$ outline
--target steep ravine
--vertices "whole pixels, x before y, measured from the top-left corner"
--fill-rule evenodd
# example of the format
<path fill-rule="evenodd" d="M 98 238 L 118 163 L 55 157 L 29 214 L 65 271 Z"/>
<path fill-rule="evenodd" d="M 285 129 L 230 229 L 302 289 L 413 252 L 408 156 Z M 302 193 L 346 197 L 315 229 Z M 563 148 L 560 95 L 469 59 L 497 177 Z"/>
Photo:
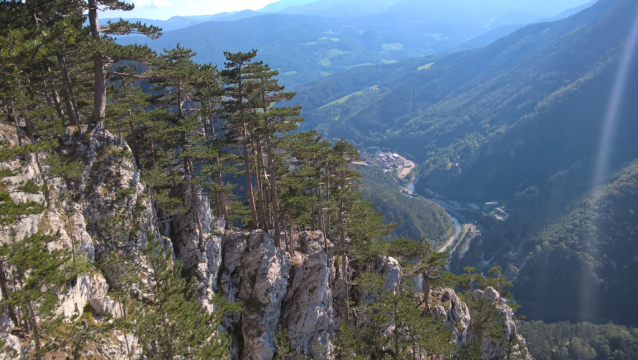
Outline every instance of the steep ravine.
<path fill-rule="evenodd" d="M 69 248 L 74 240 L 78 253 L 84 254 L 91 264 L 105 256 L 107 250 L 100 237 L 103 224 L 118 214 L 136 214 L 139 225 L 138 231 L 127 238 L 126 247 L 141 265 L 145 261 L 140 251 L 147 246 L 147 234 L 161 234 L 167 246 L 173 246 L 176 255 L 196 279 L 196 290 L 200 301 L 210 312 L 216 309 L 209 301 L 212 294 L 220 294 L 230 301 L 242 301 L 243 311 L 224 320 L 223 325 L 233 338 L 231 359 L 272 360 L 276 354 L 275 337 L 279 327 L 287 329 L 292 348 L 313 359 L 334 359 L 332 340 L 340 323 L 335 304 L 340 300 L 339 281 L 332 263 L 334 246 L 320 231 L 294 234 L 295 252 L 291 254 L 275 247 L 271 234 L 261 231 L 224 230 L 224 221 L 213 216 L 208 198 L 202 194 L 189 199 L 190 190 L 178 187 L 173 190 L 192 205 L 191 211 L 175 216 L 159 228 L 148 193 L 126 143 L 120 148 L 117 138 L 99 128 L 77 140 L 67 133 L 60 151 L 74 154 L 82 160 L 84 168 L 81 178 L 66 182 L 56 178 L 48 179 L 50 203 L 44 212 L 23 217 L 11 225 L 0 228 L 0 243 L 23 238 L 39 231 L 61 234 L 54 246 Z M 107 293 L 112 284 L 108 276 L 94 269 L 61 295 L 59 312 L 69 319 L 90 307 L 96 321 L 102 321 L 100 315 L 122 316 L 122 307 Z M 431 295 L 437 304 L 433 310 L 434 317 L 455 333 L 457 345 L 471 340 L 473 336 L 468 330 L 473 317 L 467 305 L 450 289 L 436 288 Z M 26 194 L 17 188 L 30 179 L 42 186 L 42 177 L 34 157 L 0 163 L 0 168 L 13 170 L 15 175 L 2 178 L 14 202 L 29 200 L 44 202 L 44 194 Z M 141 346 L 133 336 L 114 331 L 112 335 L 86 348 L 83 355 L 111 359 L 140 359 Z M 15 326 L 3 310 L 0 320 L 0 337 L 6 344 L 0 359 L 7 359 L 14 355 L 25 358 L 24 341 L 16 336 Z M 475 291 L 474 296 L 498 302 L 506 337 L 517 333 L 512 311 L 492 288 L 483 291 Z M 390 292 L 401 278 L 401 270 L 396 259 L 380 257 L 376 269 L 386 277 L 386 287 Z M 502 358 L 506 350 L 501 344 L 486 341 L 482 350 L 488 359 Z M 11 142 L 11 134 L 0 127 L 0 137 Z M 72 219 L 67 218 L 69 208 L 73 208 Z M 528 354 L 523 342 L 521 353 Z"/>

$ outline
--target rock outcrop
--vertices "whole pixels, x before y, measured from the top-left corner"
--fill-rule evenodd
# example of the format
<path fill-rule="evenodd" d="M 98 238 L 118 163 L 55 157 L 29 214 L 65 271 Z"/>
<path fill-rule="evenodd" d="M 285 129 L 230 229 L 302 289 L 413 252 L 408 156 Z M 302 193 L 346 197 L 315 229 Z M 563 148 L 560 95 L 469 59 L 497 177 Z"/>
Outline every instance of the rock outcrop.
<path fill-rule="evenodd" d="M 435 321 L 443 322 L 445 327 L 452 331 L 457 345 L 466 345 L 468 338 L 468 331 L 471 320 L 471 316 L 469 308 L 466 303 L 460 299 L 454 290 L 448 288 L 444 289 L 438 288 L 431 292 L 431 307 L 432 315 Z"/>
<path fill-rule="evenodd" d="M 281 307 L 287 291 L 290 268 L 290 260 L 284 251 L 275 247 L 273 237 L 262 231 L 255 231 L 251 233 L 229 233 L 224 242 L 226 255 L 224 259 L 225 270 L 222 275 L 223 289 L 228 300 L 243 302 L 243 311 L 238 322 L 233 322 L 230 326 L 235 331 L 241 330 L 244 345 L 239 354 L 242 359 L 273 359 L 275 352 L 275 337 L 281 314 Z"/>
<path fill-rule="evenodd" d="M 400 265 L 398 261 L 394 258 L 380 255 L 377 259 L 375 266 L 375 271 L 380 274 L 384 276 L 385 280 L 385 290 L 388 292 L 396 292 L 399 286 L 400 281 L 402 276 L 402 270 Z"/>
<path fill-rule="evenodd" d="M 501 297 L 497 291 L 491 287 L 484 290 L 474 290 L 470 300 L 483 299 L 497 304 L 496 306 L 502 318 L 502 327 L 504 331 L 503 336 L 503 341 L 499 342 L 494 342 L 487 338 L 481 348 L 484 356 L 488 359 L 500 359 L 505 358 L 509 351 L 510 353 L 526 360 L 532 359 L 527 348 L 526 341 L 518 332 L 516 324 L 514 320 L 514 312 L 507 304 L 507 299 Z M 515 337 L 516 341 L 512 342 Z M 511 349 L 507 348 L 511 345 Z M 511 344 L 508 347 L 508 342 Z"/>
<path fill-rule="evenodd" d="M 34 194 L 19 190 L 20 186 L 30 181 L 41 188 L 44 182 L 47 166 L 31 155 L 26 158 L 0 163 L 0 170 L 8 170 L 2 180 L 15 204 L 31 201 L 47 205 L 43 212 L 20 217 L 15 223 L 0 227 L 0 244 L 25 238 L 40 232 L 47 234 L 58 234 L 58 240 L 48 246 L 52 248 L 73 248 L 76 256 L 82 256 L 91 264 L 105 257 L 107 250 L 106 245 L 98 240 L 109 220 L 121 215 L 125 225 L 133 221 L 133 213 L 138 224 L 137 231 L 133 236 L 126 239 L 124 246 L 130 253 L 137 254 L 146 243 L 146 231 L 156 231 L 150 204 L 144 184 L 139 179 L 140 173 L 135 167 L 130 150 L 126 144 L 119 146 L 119 139 L 99 127 L 78 139 L 67 133 L 60 153 L 71 154 L 82 164 L 81 176 L 74 179 L 46 176 L 48 203 L 42 189 Z M 107 294 L 110 287 L 107 276 L 95 271 L 87 275 L 79 277 L 67 291 L 60 295 L 60 305 L 56 312 L 68 319 L 75 315 L 81 315 L 89 306 L 92 316 L 109 315 L 116 317 L 122 316 L 122 307 Z M 112 359 L 128 359 L 131 355 L 123 343 L 133 344 L 137 341 L 129 335 L 114 334 L 109 340 L 94 344 L 87 355 L 97 355 Z M 19 354 L 24 352 L 19 338 L 10 333 L 17 327 L 2 312 L 0 336 L 5 342 L 5 354 Z M 1 130 L 4 139 L 12 139 Z"/>
<path fill-rule="evenodd" d="M 192 271 L 197 280 L 199 300 L 209 311 L 214 311 L 214 307 L 209 300 L 217 291 L 218 276 L 222 260 L 222 237 L 226 223 L 223 219 L 215 218 L 212 213 L 208 196 L 202 194 L 202 190 L 192 185 L 181 184 L 173 188 L 174 196 L 183 199 L 185 204 L 189 204 L 189 210 L 184 213 L 174 215 L 171 220 L 169 230 L 170 237 L 175 247 L 176 254 L 183 263 L 184 268 Z"/>
<path fill-rule="evenodd" d="M 329 265 L 329 260 L 332 256 L 333 245 L 328 241 L 324 239 L 321 232 L 303 232 L 297 238 L 298 249 L 291 261 L 290 279 L 283 307 L 282 325 L 287 331 L 293 348 L 302 350 L 302 355 L 309 356 L 315 359 L 329 359 L 333 357 L 333 347 L 330 341 L 331 336 L 336 328 L 335 319 L 335 311 L 332 303 L 333 299 L 330 284 L 334 271 Z"/>
<path fill-rule="evenodd" d="M 59 239 L 51 246 L 59 248 L 72 248 L 92 265 L 107 256 L 112 246 L 104 240 L 109 230 L 105 226 L 116 217 L 122 220 L 118 226 L 136 229 L 118 240 L 122 249 L 143 263 L 141 252 L 147 245 L 147 233 L 158 234 L 184 264 L 184 270 L 195 276 L 198 299 L 209 311 L 215 311 L 212 296 L 220 293 L 227 301 L 243 303 L 243 312 L 226 316 L 222 324 L 233 340 L 231 360 L 272 360 L 277 350 L 276 338 L 280 327 L 287 330 L 291 347 L 304 357 L 317 360 L 334 359 L 332 340 L 339 325 L 338 306 L 343 298 L 343 276 L 334 266 L 334 246 L 320 231 L 294 233 L 295 250 L 292 254 L 276 247 L 272 234 L 264 231 L 225 230 L 225 222 L 213 215 L 208 197 L 192 185 L 176 185 L 172 194 L 182 199 L 188 211 L 158 220 L 162 210 L 153 209 L 149 191 L 140 179 L 140 175 L 126 142 L 119 144 L 119 139 L 99 127 L 78 139 L 69 132 L 65 135 L 61 152 L 74 156 L 82 162 L 82 175 L 74 180 L 47 176 L 48 194 L 20 191 L 18 187 L 30 180 L 39 186 L 44 185 L 43 166 L 32 158 L 0 163 L 0 170 L 11 170 L 2 179 L 14 202 L 31 201 L 48 204 L 43 212 L 22 217 L 12 224 L 0 228 L 0 243 L 21 239 L 38 232 L 59 233 Z M 60 297 L 58 313 L 69 319 L 86 311 L 98 321 L 104 318 L 124 316 L 122 306 L 109 296 L 109 290 L 119 285 L 117 277 L 97 270 L 76 280 Z M 434 289 L 431 294 L 433 317 L 454 333 L 457 344 L 462 345 L 472 340 L 470 308 L 450 289 Z M 492 288 L 482 291 L 475 291 L 473 296 L 497 303 L 503 317 L 504 341 L 495 343 L 488 341 L 481 346 L 487 359 L 501 359 L 507 350 L 503 344 L 513 336 L 521 340 L 515 350 L 528 357 L 524 339 L 518 335 L 512 311 Z M 83 355 L 112 359 L 139 359 L 140 347 L 135 337 L 117 331 L 89 346 Z M 16 327 L 4 311 L 0 315 L 0 338 L 5 344 L 0 360 L 8 356 L 25 354 L 24 340 L 12 333 Z M 392 257 L 379 256 L 373 269 L 385 277 L 386 292 L 398 291 L 403 274 L 399 262 Z"/>

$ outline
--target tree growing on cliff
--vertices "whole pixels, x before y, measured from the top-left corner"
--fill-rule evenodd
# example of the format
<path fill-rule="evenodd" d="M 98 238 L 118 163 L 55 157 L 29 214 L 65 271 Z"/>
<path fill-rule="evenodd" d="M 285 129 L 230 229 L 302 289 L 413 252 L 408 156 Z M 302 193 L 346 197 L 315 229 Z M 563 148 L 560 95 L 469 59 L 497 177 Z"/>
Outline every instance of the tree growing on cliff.
<path fill-rule="evenodd" d="M 452 332 L 444 328 L 441 323 L 437 323 L 429 316 L 424 315 L 420 307 L 420 303 L 410 290 L 410 285 L 406 278 L 405 283 L 394 290 L 387 289 L 384 277 L 374 272 L 366 272 L 357 277 L 358 288 L 361 298 L 359 304 L 352 309 L 353 317 L 349 324 L 342 322 L 335 341 L 335 351 L 337 359 L 400 359 L 423 358 L 443 358 L 451 355 L 454 350 L 452 339 Z"/>
<path fill-rule="evenodd" d="M 423 293 L 423 303 L 427 313 L 430 313 L 430 305 L 429 300 L 431 284 L 442 276 L 441 268 L 447 264 L 448 254 L 444 252 L 433 251 L 428 241 L 424 238 L 422 238 L 419 247 L 415 248 L 411 254 L 409 254 L 411 259 L 416 259 L 416 263 L 407 266 L 405 272 L 407 275 L 416 275 L 421 276 Z"/>
<path fill-rule="evenodd" d="M 138 338 L 143 347 L 143 353 L 147 358 L 169 360 L 184 357 L 191 359 L 225 359 L 230 345 L 230 338 L 220 328 L 221 317 L 226 312 L 234 312 L 239 310 L 236 305 L 220 302 L 220 311 L 210 313 L 199 304 L 194 293 L 192 279 L 181 278 L 182 263 L 173 259 L 172 251 L 159 241 L 150 239 L 144 252 L 148 263 L 148 271 L 141 274 L 140 291 L 135 294 L 136 300 L 131 307 L 131 318 L 134 324 L 134 333 Z"/>
<path fill-rule="evenodd" d="M 11 239 L 0 247 L 2 279 L 12 278 L 12 283 L 11 287 L 4 281 L 3 289 L 4 303 L 14 312 L 12 321 L 22 329 L 23 333 L 30 334 L 33 344 L 33 357 L 39 360 L 58 347 L 53 339 L 60 335 L 58 329 L 64 321 L 63 314 L 58 314 L 57 309 L 60 304 L 59 294 L 63 293 L 67 283 L 88 270 L 87 262 L 79 260 L 72 264 L 70 251 L 66 249 L 49 250 L 48 246 L 59 240 L 59 234 L 46 235 L 41 233 L 37 233 L 22 239 Z"/>

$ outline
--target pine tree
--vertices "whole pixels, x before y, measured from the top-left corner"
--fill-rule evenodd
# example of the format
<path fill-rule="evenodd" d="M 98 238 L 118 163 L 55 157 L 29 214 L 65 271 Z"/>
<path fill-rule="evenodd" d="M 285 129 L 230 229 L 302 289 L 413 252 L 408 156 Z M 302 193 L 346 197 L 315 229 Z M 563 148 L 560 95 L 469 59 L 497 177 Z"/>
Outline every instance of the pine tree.
<path fill-rule="evenodd" d="M 226 59 L 225 68 L 221 73 L 226 84 L 226 91 L 224 95 L 224 116 L 231 128 L 232 135 L 241 143 L 244 161 L 244 168 L 247 188 L 246 188 L 251 216 L 251 225 L 252 229 L 258 229 L 260 227 L 254 194 L 252 176 L 252 168 L 250 158 L 251 135 L 249 132 L 253 127 L 257 117 L 252 110 L 256 106 L 250 103 L 251 97 L 254 91 L 255 83 L 247 80 L 252 79 L 252 74 L 250 73 L 252 60 L 256 57 L 256 50 L 246 53 L 234 53 L 224 52 Z M 280 242 L 275 242 L 276 247 L 281 247 Z"/>
<path fill-rule="evenodd" d="M 3 259 L 3 272 L 11 271 L 13 281 L 12 289 L 7 291 L 5 300 L 6 304 L 18 313 L 17 320 L 23 330 L 32 334 L 34 350 L 32 355 L 37 359 L 41 359 L 56 346 L 48 340 L 57 335 L 56 330 L 63 321 L 62 316 L 56 312 L 59 302 L 58 294 L 62 292 L 65 283 L 75 278 L 87 270 L 87 263 L 78 261 L 74 265 L 71 261 L 71 256 L 69 250 L 49 250 L 48 245 L 58 240 L 58 234 L 48 235 L 38 233 L 22 239 L 13 239 L 3 245 L 0 249 L 0 255 Z M 2 273 L 5 279 L 7 274 Z"/>
<path fill-rule="evenodd" d="M 217 297 L 216 302 L 220 307 L 219 312 L 209 313 L 197 302 L 194 294 L 192 281 L 181 277 L 181 263 L 173 260 L 172 251 L 156 240 L 150 240 L 144 252 L 148 262 L 148 270 L 141 282 L 141 287 L 136 300 L 131 307 L 130 315 L 134 324 L 134 332 L 143 346 L 144 354 L 148 359 L 163 359 L 170 360 L 181 357 L 192 359 L 222 359 L 226 357 L 230 342 L 229 337 L 219 329 L 221 317 L 225 311 L 232 312 L 239 311 L 237 305 L 225 303 Z"/>
<path fill-rule="evenodd" d="M 448 255 L 446 253 L 433 251 L 428 241 L 424 238 L 422 238 L 420 244 L 420 248 L 417 253 L 418 262 L 405 271 L 411 274 L 420 275 L 422 280 L 423 294 L 423 301 L 427 313 L 430 313 L 429 295 L 430 293 L 431 283 L 441 277 L 441 268 L 447 264 Z"/>
<path fill-rule="evenodd" d="M 109 62 L 127 59 L 134 59 L 139 60 L 145 58 L 150 54 L 146 51 L 133 47 L 124 48 L 118 45 L 110 38 L 105 35 L 126 35 L 134 33 L 138 33 L 146 35 L 152 38 L 156 38 L 161 35 L 161 31 L 158 27 L 144 25 L 141 22 L 133 23 L 120 19 L 117 23 L 109 23 L 105 26 L 99 25 L 98 12 L 101 6 L 110 10 L 118 10 L 131 11 L 135 6 L 120 0 L 88 0 L 88 4 L 82 3 L 88 11 L 88 16 L 90 33 L 93 40 L 94 51 L 92 56 L 93 62 L 94 81 L 95 85 L 94 90 L 94 108 L 93 119 L 96 123 L 102 120 L 106 114 L 106 79 L 107 75 L 106 68 Z"/>
<path fill-rule="evenodd" d="M 335 340 L 335 351 L 337 359 L 399 359 L 422 358 L 444 358 L 450 356 L 454 350 L 451 331 L 444 328 L 441 323 L 435 323 L 432 318 L 422 313 L 419 302 L 410 291 L 410 283 L 406 282 L 394 291 L 386 291 L 384 278 L 373 272 L 364 272 L 356 279 L 362 300 L 353 310 L 354 315 L 351 324 L 341 323 L 340 328 Z"/>
<path fill-rule="evenodd" d="M 303 121 L 300 115 L 301 107 L 273 107 L 274 104 L 292 100 L 296 94 L 284 91 L 285 87 L 279 84 L 275 76 L 279 74 L 277 70 L 273 70 L 262 62 L 252 63 L 249 70 L 252 78 L 256 80 L 255 89 L 253 96 L 263 124 L 257 124 L 261 129 L 260 134 L 264 136 L 268 160 L 267 164 L 270 183 L 269 188 L 272 201 L 272 222 L 274 226 L 275 243 L 280 243 L 280 233 L 279 204 L 277 184 L 277 170 L 275 164 L 275 153 L 277 149 L 277 134 L 284 134 L 297 129 L 297 124 Z M 289 226 L 292 227 L 291 218 L 289 218 Z M 262 146 L 258 144 L 258 154 Z M 260 170 L 257 176 L 262 176 Z"/>
<path fill-rule="evenodd" d="M 195 89 L 195 100 L 201 104 L 197 115 L 203 123 L 203 127 L 206 141 L 199 143 L 204 148 L 200 151 L 204 159 L 201 174 L 206 177 L 198 183 L 204 190 L 214 195 L 217 215 L 226 221 L 226 227 L 230 230 L 231 223 L 228 212 L 227 198 L 231 194 L 232 186 L 223 182 L 222 174 L 235 172 L 234 166 L 228 164 L 229 154 L 225 149 L 231 145 L 227 138 L 220 136 L 221 123 L 218 114 L 223 111 L 221 101 L 224 90 L 221 86 L 221 78 L 216 66 L 208 65 L 201 65 L 198 70 L 199 76 L 193 85 Z"/>

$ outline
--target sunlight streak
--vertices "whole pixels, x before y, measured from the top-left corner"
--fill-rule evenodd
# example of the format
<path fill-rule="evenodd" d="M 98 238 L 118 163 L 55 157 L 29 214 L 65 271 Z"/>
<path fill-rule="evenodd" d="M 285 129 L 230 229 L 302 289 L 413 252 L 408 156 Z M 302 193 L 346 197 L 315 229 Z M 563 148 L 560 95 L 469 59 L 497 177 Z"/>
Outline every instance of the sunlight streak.
<path fill-rule="evenodd" d="M 592 188 L 594 192 L 593 197 L 595 200 L 602 191 L 609 169 L 609 163 L 613 153 L 614 141 L 618 120 L 618 116 L 622 103 L 628 77 L 632 65 L 632 61 L 638 44 L 638 10 L 635 19 L 625 44 L 625 48 L 621 58 L 618 70 L 605 116 L 593 175 Z M 594 313 L 596 292 L 595 286 L 597 286 L 588 269 L 584 266 L 581 281 L 581 315 L 584 321 L 593 321 L 587 316 Z M 592 228 L 590 243 L 595 243 L 595 223 Z"/>

